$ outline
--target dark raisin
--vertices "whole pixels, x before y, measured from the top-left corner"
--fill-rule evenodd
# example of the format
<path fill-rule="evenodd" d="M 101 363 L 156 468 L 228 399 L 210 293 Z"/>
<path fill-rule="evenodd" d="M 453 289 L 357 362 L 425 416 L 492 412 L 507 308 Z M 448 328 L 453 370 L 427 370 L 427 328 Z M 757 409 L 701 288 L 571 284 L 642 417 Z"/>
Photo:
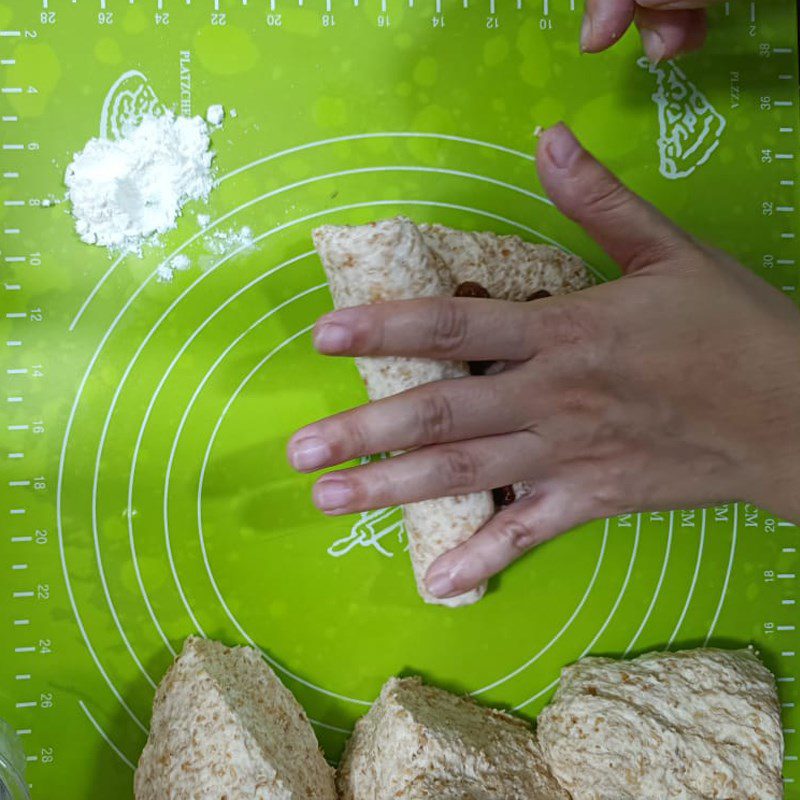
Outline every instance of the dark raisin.
<path fill-rule="evenodd" d="M 477 376 L 485 375 L 488 369 L 494 362 L 492 361 L 471 361 L 467 363 L 471 375 L 479 375 Z"/>
<path fill-rule="evenodd" d="M 490 298 L 490 294 L 483 286 L 476 282 L 470 281 L 466 281 L 458 285 L 455 290 L 454 295 L 456 297 L 481 298 Z"/>
<path fill-rule="evenodd" d="M 508 485 L 491 490 L 496 507 L 502 507 L 510 505 L 516 500 L 516 496 L 513 485 Z"/>
<path fill-rule="evenodd" d="M 541 289 L 534 292 L 526 298 L 526 302 L 551 297 L 551 293 L 543 289 Z"/>

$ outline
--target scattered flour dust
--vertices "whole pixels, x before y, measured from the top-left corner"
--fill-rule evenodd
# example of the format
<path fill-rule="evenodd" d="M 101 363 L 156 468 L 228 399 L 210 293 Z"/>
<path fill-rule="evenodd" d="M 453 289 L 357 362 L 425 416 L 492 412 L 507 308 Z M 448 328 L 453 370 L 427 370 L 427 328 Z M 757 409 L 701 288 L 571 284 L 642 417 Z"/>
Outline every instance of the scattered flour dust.
<path fill-rule="evenodd" d="M 213 157 L 207 123 L 200 117 L 178 117 L 169 112 L 159 116 L 148 116 L 122 138 L 115 140 L 93 138 L 73 159 L 66 172 L 65 179 L 77 231 L 83 242 L 104 246 L 125 252 L 139 252 L 147 241 L 175 227 L 185 203 L 191 200 L 206 200 L 213 186 L 212 169 Z"/>

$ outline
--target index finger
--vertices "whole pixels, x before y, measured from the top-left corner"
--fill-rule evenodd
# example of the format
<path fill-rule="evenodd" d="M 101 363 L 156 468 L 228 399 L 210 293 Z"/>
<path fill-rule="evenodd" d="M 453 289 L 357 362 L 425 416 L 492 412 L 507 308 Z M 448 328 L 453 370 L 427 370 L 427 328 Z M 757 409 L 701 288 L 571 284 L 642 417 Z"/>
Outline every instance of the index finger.
<path fill-rule="evenodd" d="M 564 299 L 550 298 L 531 303 L 524 303 L 485 299 L 449 298 L 425 298 L 381 303 L 335 311 L 322 317 L 314 328 L 314 344 L 319 352 L 331 355 L 372 356 L 400 356 L 473 361 L 490 360 L 525 360 L 535 354 L 537 321 L 547 314 L 551 305 Z"/>

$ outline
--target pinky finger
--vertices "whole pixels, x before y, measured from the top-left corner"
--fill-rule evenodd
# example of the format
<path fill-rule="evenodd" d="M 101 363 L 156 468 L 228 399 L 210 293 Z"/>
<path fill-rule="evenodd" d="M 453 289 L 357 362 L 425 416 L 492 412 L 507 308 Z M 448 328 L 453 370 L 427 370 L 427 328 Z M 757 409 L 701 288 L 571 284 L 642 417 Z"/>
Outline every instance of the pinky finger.
<path fill-rule="evenodd" d="M 513 504 L 493 517 L 486 525 L 465 543 L 440 557 L 429 569 L 426 579 L 427 588 L 437 597 L 446 598 L 469 591 L 499 572 L 537 545 L 599 516 L 590 505 L 589 501 L 580 502 L 573 493 L 562 487 L 542 490 L 540 486 L 532 495 Z"/>
<path fill-rule="evenodd" d="M 680 10 L 662 10 L 637 6 L 635 17 L 635 24 L 639 30 L 645 52 L 649 60 L 654 63 L 699 49 L 704 44 L 707 33 L 707 20 L 705 10 L 700 9 Z"/>

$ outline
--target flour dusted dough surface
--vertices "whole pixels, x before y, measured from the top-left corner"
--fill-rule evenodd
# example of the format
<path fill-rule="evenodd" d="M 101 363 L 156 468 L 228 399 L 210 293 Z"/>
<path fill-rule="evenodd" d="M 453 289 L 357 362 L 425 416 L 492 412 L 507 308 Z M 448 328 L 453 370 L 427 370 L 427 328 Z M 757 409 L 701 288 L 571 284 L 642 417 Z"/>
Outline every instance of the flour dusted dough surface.
<path fill-rule="evenodd" d="M 501 800 L 569 800 L 569 795 L 560 788 L 543 761 L 531 730 L 525 722 L 499 711 L 479 706 L 472 701 L 423 684 L 417 678 L 401 679 L 392 678 L 385 685 L 378 700 L 367 715 L 358 722 L 345 752 L 337 780 L 341 800 Z"/>
<path fill-rule="evenodd" d="M 255 650 L 247 647 L 228 648 L 219 643 L 191 636 L 156 691 L 148 741 L 139 761 L 134 780 L 136 800 L 326 800 L 337 800 L 332 772 L 319 750 L 317 740 L 304 711 Z"/>
<path fill-rule="evenodd" d="M 407 218 L 398 217 L 362 226 L 325 226 L 314 231 L 314 242 L 326 271 L 335 306 L 340 308 L 385 301 L 438 296 L 451 296 L 459 283 L 472 280 L 482 284 L 496 299 L 523 300 L 539 288 L 557 294 L 585 287 L 592 282 L 581 260 L 548 246 L 530 244 L 514 236 L 463 232 L 437 225 L 417 226 Z M 469 539 L 495 512 L 490 492 L 482 492 L 456 497 L 443 498 L 405 505 L 403 512 L 419 594 L 429 603 L 464 605 L 479 600 L 486 587 L 448 600 L 439 600 L 428 593 L 423 578 L 435 558 Z M 463 377 L 470 373 L 464 363 L 402 358 L 360 358 L 355 360 L 371 401 L 390 396 L 434 380 Z M 520 484 L 516 488 L 520 497 L 526 488 Z"/>
<path fill-rule="evenodd" d="M 651 653 L 630 661 L 590 657 L 565 668 L 555 698 L 538 718 L 537 735 L 543 754 L 556 777 L 576 800 L 776 800 L 783 797 L 782 777 L 783 744 L 779 703 L 773 677 L 755 655 L 747 650 L 696 649 L 674 653 Z"/>

